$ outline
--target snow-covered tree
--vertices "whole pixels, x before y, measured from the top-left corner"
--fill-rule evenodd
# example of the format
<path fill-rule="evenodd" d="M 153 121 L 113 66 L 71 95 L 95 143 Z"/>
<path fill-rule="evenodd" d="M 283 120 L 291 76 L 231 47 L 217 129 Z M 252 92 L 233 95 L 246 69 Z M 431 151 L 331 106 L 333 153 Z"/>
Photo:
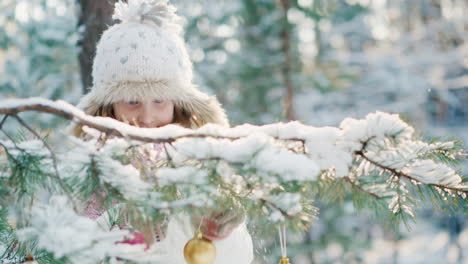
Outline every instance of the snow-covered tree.
<path fill-rule="evenodd" d="M 364 118 L 369 113 L 377 110 L 398 113 L 429 136 L 466 135 L 466 104 L 461 93 L 466 85 L 466 20 L 462 11 L 467 8 L 465 0 L 437 1 L 299 0 L 289 2 L 286 22 L 283 1 L 194 1 L 172 0 L 186 18 L 185 28 L 200 88 L 216 93 L 227 108 L 233 123 L 250 122 L 260 124 L 286 119 L 283 101 L 286 95 L 285 68 L 294 89 L 294 108 L 297 118 L 306 124 L 337 126 L 345 117 Z M 0 97 L 25 97 L 38 95 L 51 99 L 63 99 L 75 103 L 83 88 L 79 83 L 76 42 L 81 34 L 77 27 L 76 1 L 63 0 L 49 1 L 4 1 L 0 5 L 0 66 Z M 396 232 L 384 231 L 368 218 L 354 215 L 354 206 L 348 195 L 344 195 L 344 203 L 338 206 L 319 199 L 313 204 L 321 209 L 319 218 L 306 235 L 300 235 L 290 246 L 299 258 L 301 254 L 309 254 L 304 262 L 333 263 L 387 258 L 393 254 L 394 263 L 413 263 L 418 261 L 414 252 L 433 252 L 424 247 L 407 247 L 408 252 L 378 253 L 382 245 L 413 244 L 427 233 L 412 238 Z M 446 248 L 452 244 L 461 249 L 445 248 L 436 257 L 446 261 L 449 253 L 454 261 L 463 255 L 463 242 L 468 236 L 464 214 L 450 218 L 440 216 L 431 209 L 416 210 L 418 226 L 424 226 L 432 232 L 450 236 Z M 40 115 L 25 113 L 20 116 L 32 127 L 54 128 L 60 119 L 52 115 Z M 17 133 L 18 123 L 10 118 L 1 127 L 17 140 L 27 138 L 24 127 Z M 272 239 L 265 240 L 262 247 L 271 246 L 267 251 L 280 253 Z M 285 24 L 289 37 L 290 49 L 284 49 Z M 372 233 L 362 226 L 373 226 Z M 292 55 L 288 64 L 285 59 L 287 54 Z M 261 248 L 257 255 L 261 255 L 267 249 Z M 361 243 L 349 242 L 357 237 Z M 369 253 L 362 249 L 371 246 Z M 6 213 L 7 208 L 2 208 L 1 213 Z M 52 255 L 40 255 L 45 259 Z M 265 258 L 265 264 L 272 260 Z M 370 214 L 365 210 L 361 214 Z"/>
<path fill-rule="evenodd" d="M 40 96 L 54 100 L 63 99 L 74 103 L 81 94 L 79 83 L 80 76 L 77 55 L 78 50 L 77 43 L 80 37 L 80 31 L 77 27 L 77 19 L 75 7 L 75 1 L 69 0 L 50 1 L 40 0 L 19 0 L 4 0 L 0 4 L 0 98 Z M 33 122 L 38 126 L 46 127 L 52 125 L 57 125 L 58 119 L 52 120 L 47 119 L 41 120 L 27 118 L 28 122 Z"/>

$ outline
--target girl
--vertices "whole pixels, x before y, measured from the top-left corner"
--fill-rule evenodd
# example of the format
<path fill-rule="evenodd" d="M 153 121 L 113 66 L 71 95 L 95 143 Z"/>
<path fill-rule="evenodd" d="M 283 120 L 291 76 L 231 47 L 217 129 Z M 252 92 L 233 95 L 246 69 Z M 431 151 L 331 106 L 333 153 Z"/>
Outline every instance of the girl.
<path fill-rule="evenodd" d="M 92 71 L 93 85 L 90 92 L 82 98 L 78 106 L 90 115 L 111 117 L 141 127 L 155 128 L 174 123 L 189 128 L 197 128 L 209 122 L 225 126 L 229 125 L 226 115 L 216 98 L 199 91 L 192 81 L 192 65 L 181 32 L 180 19 L 175 13 L 175 8 L 165 0 L 128 0 L 128 3 L 120 2 L 116 4 L 113 18 L 121 21 L 105 31 L 98 43 Z M 246 229 L 243 213 L 235 210 L 212 211 L 203 221 L 198 217 L 175 217 L 169 221 L 166 235 L 159 231 L 151 232 L 159 227 L 146 229 L 135 233 L 135 238 L 126 242 L 132 244 L 142 242 L 142 235 L 148 244 L 163 238 L 161 242 L 154 243 L 154 247 L 165 248 L 168 253 L 165 263 L 184 264 L 183 245 L 192 238 L 196 227 L 201 224 L 201 229 L 205 237 L 214 241 L 217 249 L 216 264 L 251 263 L 253 256 L 251 239 Z M 93 218 L 97 218 L 101 214 L 99 194 L 87 203 L 84 213 Z M 77 136 L 83 136 L 82 127 L 78 125 L 72 131 Z"/>

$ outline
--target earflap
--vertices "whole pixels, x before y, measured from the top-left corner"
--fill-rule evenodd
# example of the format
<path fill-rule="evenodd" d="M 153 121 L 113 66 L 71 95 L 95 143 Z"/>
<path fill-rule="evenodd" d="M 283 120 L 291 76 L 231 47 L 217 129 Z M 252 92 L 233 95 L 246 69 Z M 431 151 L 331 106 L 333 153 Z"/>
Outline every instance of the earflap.
<path fill-rule="evenodd" d="M 217 124 L 223 126 L 229 126 L 229 122 L 226 115 L 225 111 L 215 96 L 201 98 L 199 97 L 194 97 L 187 101 L 180 101 L 175 104 L 183 109 L 190 115 L 193 120 L 195 127 L 200 127 L 208 123 Z"/>
<path fill-rule="evenodd" d="M 77 107 L 87 114 L 88 115 L 90 115 L 95 116 L 102 104 L 102 102 L 98 102 L 96 95 L 91 91 L 91 92 L 82 97 Z"/>
<path fill-rule="evenodd" d="M 97 116 L 98 115 L 102 116 L 103 115 L 97 112 L 100 111 L 102 104 L 96 101 L 96 97 L 93 92 L 91 92 L 82 97 L 77 107 L 82 110 L 85 114 L 93 116 Z M 66 130 L 68 133 L 73 135 L 77 137 L 81 137 L 83 132 L 82 129 L 82 125 L 74 122 L 72 124 L 68 126 Z"/>

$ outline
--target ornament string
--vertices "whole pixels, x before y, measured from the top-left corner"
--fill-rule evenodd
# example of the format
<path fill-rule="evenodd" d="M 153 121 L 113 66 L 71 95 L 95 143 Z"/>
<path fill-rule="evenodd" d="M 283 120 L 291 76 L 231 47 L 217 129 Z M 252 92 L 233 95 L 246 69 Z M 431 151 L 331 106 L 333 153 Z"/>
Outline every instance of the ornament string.
<path fill-rule="evenodd" d="M 202 216 L 198 227 L 197 230 L 199 232 L 201 232 L 201 226 L 203 222 L 204 218 L 204 216 Z"/>
<path fill-rule="evenodd" d="M 287 252 L 286 235 L 286 227 L 284 223 L 281 228 L 281 226 L 278 226 L 278 230 L 280 242 L 281 251 L 282 257 L 287 257 Z"/>

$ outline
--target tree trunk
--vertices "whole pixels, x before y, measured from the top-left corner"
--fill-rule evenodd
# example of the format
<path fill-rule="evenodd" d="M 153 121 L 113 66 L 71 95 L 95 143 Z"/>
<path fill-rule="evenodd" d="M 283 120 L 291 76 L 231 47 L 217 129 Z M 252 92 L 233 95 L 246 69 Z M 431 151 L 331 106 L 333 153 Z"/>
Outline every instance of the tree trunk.
<path fill-rule="evenodd" d="M 288 12 L 290 8 L 289 0 L 280 0 L 280 4 L 282 8 L 283 12 L 283 31 L 281 32 L 282 44 L 282 49 L 284 57 L 284 62 L 282 68 L 283 81 L 286 91 L 284 101 L 284 110 L 287 120 L 296 120 L 293 101 L 294 91 L 292 82 L 291 77 L 292 57 L 291 52 L 291 35 L 289 23 L 287 17 Z"/>
<path fill-rule="evenodd" d="M 79 58 L 83 90 L 84 95 L 92 85 L 92 75 L 91 77 L 93 59 L 95 54 L 96 45 L 103 31 L 113 24 L 113 20 L 111 18 L 116 0 L 78 0 L 81 12 L 78 23 L 78 26 L 84 26 L 85 28 L 81 39 L 79 43 L 81 50 L 79 54 Z"/>

